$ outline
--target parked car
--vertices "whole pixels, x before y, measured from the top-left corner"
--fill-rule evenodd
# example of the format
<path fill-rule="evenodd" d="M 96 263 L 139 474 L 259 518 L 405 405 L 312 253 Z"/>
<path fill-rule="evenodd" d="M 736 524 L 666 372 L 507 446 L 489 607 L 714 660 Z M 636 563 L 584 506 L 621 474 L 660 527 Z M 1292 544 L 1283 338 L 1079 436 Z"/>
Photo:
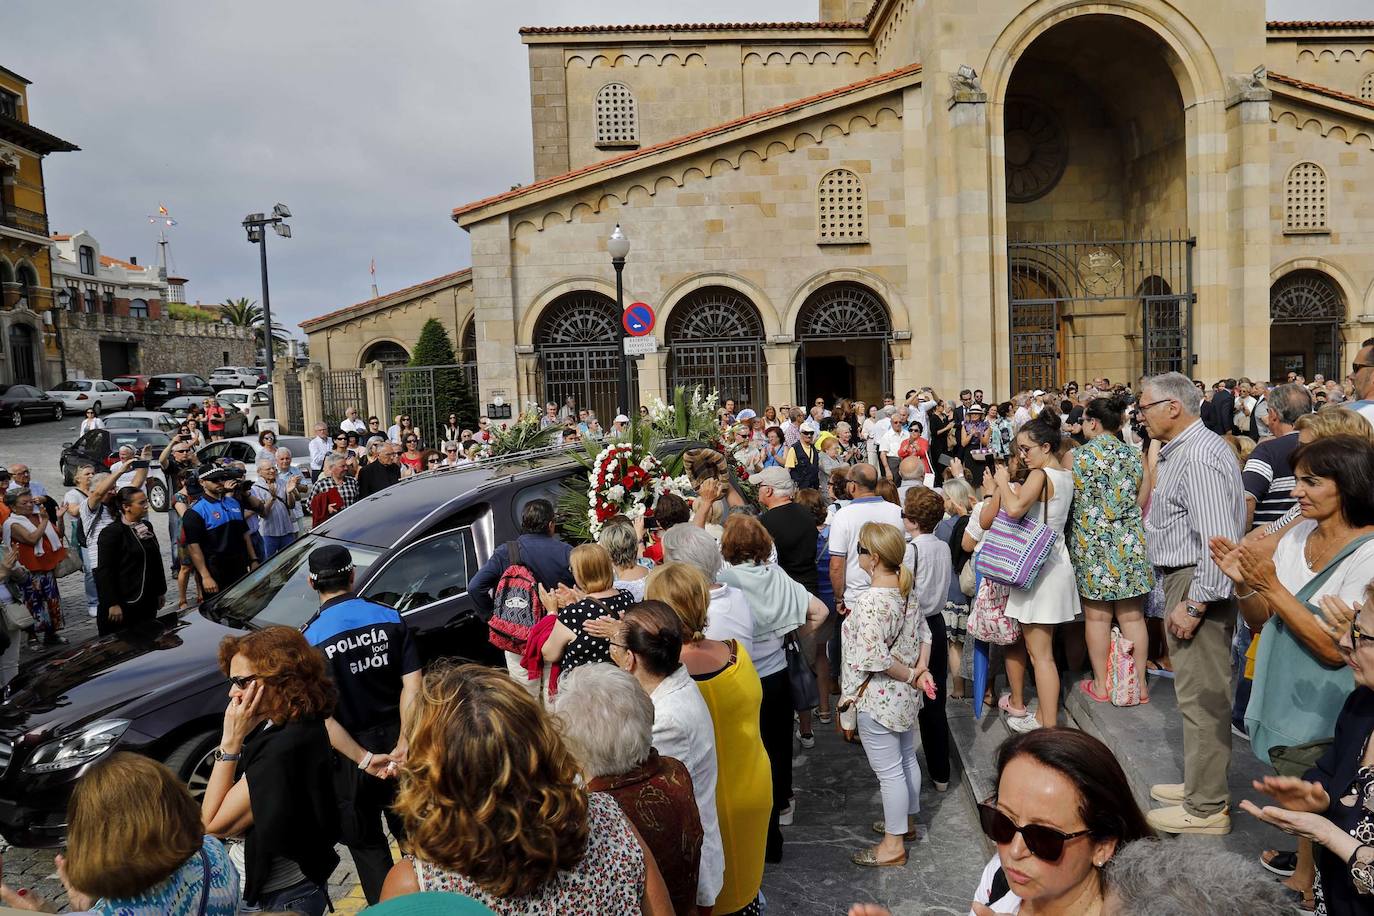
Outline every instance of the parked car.
<path fill-rule="evenodd" d="M 317 547 L 331 543 L 348 547 L 353 557 L 358 595 L 397 609 L 407 620 L 423 662 L 449 657 L 499 665 L 504 658 L 487 643 L 487 628 L 466 591 L 467 581 L 498 544 L 517 536 L 522 508 L 536 497 L 557 499 L 567 479 L 586 472 L 569 453 L 551 451 L 417 475 L 370 496 L 339 513 L 241 579 L 186 613 L 165 615 L 143 627 L 74 645 L 23 666 L 0 706 L 0 833 L 15 846 L 55 846 L 64 842 L 66 805 L 73 785 L 92 764 L 117 750 L 134 751 L 164 762 L 198 793 L 203 792 L 221 735 L 228 683 L 216 666 L 217 647 L 224 637 L 271 625 L 302 626 L 319 607 L 307 579 L 307 557 Z"/>
<path fill-rule="evenodd" d="M 246 433 L 253 434 L 257 433 L 259 420 L 272 418 L 272 406 L 270 396 L 254 390 L 237 388 L 229 388 L 219 392 L 218 397 L 221 402 L 232 404 L 247 417 Z"/>
<path fill-rule="evenodd" d="M 248 478 L 256 481 L 256 460 L 259 444 L 254 435 L 211 442 L 201 447 L 197 452 L 198 460 L 203 464 L 226 460 L 239 461 L 245 463 Z M 280 436 L 277 440 L 277 448 L 289 448 L 293 454 L 292 465 L 308 478 L 310 470 L 309 438 L 300 436 Z"/>
<path fill-rule="evenodd" d="M 74 442 L 63 444 L 59 461 L 64 485 L 72 485 L 75 471 L 83 464 L 91 464 L 99 471 L 108 470 L 118 458 L 119 449 L 127 444 L 139 452 L 146 446 L 152 446 L 154 463 L 150 468 L 145 487 L 151 508 L 157 511 L 167 511 L 170 503 L 167 481 L 156 460 L 171 439 L 166 432 L 152 429 L 139 429 L 108 428 L 89 431 Z M 132 472 L 126 472 L 128 479 L 121 478 L 121 485 L 131 482 Z"/>
<path fill-rule="evenodd" d="M 152 429 L 170 433 L 179 428 L 179 422 L 166 411 L 123 411 L 104 415 L 101 419 L 106 429 Z"/>
<path fill-rule="evenodd" d="M 63 382 L 48 390 L 48 395 L 61 401 L 66 412 L 84 413 L 85 410 L 93 408 L 98 416 L 106 407 L 117 410 L 129 409 L 135 401 L 135 396 L 109 381 L 98 379 L 75 379 Z"/>
<path fill-rule="evenodd" d="M 148 385 L 149 377 L 145 375 L 124 375 L 115 377 L 110 380 L 118 387 L 133 394 L 135 398 L 135 404 L 142 405 L 144 401 L 144 395 Z"/>
<path fill-rule="evenodd" d="M 211 398 L 226 409 L 224 434 L 226 438 L 241 436 L 247 434 L 248 418 L 231 403 L 216 397 Z M 178 420 L 185 420 L 193 406 L 202 406 L 207 396 L 201 395 L 181 396 L 170 399 L 162 404 L 162 409 Z"/>
<path fill-rule="evenodd" d="M 232 388 L 251 388 L 259 384 L 259 378 L 256 370 L 248 367 L 225 366 L 212 370 L 209 377 L 209 384 L 217 390 Z"/>
<path fill-rule="evenodd" d="M 144 407 L 150 410 L 162 407 L 166 401 L 176 397 L 187 396 L 211 396 L 216 392 L 205 379 L 196 374 L 185 373 L 181 374 L 166 374 L 151 376 L 144 394 Z"/>
<path fill-rule="evenodd" d="M 7 386 L 0 386 L 0 417 L 14 427 L 20 427 L 25 420 L 46 418 L 61 421 L 65 412 L 62 402 L 31 386 L 16 384 Z"/>

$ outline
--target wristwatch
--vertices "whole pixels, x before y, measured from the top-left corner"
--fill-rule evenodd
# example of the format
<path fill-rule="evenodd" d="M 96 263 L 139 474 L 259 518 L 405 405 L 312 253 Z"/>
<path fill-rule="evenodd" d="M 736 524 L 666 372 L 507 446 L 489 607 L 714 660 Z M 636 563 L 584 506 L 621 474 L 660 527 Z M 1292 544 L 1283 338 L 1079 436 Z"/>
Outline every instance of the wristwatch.
<path fill-rule="evenodd" d="M 1188 617 L 1195 619 L 1201 619 L 1205 613 L 1205 605 L 1195 602 L 1190 601 L 1186 603 L 1186 613 Z"/>
<path fill-rule="evenodd" d="M 221 748 L 216 748 L 213 755 L 216 762 L 224 761 L 235 762 L 241 759 L 241 753 L 224 753 Z"/>

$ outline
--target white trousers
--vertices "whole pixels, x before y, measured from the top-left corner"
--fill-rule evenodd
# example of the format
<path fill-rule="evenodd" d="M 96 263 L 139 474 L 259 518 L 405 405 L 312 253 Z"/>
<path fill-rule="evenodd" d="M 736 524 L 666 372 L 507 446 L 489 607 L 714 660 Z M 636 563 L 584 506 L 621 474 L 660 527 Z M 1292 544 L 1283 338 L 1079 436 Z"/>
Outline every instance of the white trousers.
<path fill-rule="evenodd" d="M 919 813 L 921 775 L 915 751 L 914 728 L 900 733 L 892 731 L 876 721 L 867 713 L 861 711 L 858 716 L 858 732 L 862 740 L 862 745 L 879 783 L 883 806 L 886 834 L 900 835 L 907 833 L 909 817 Z"/>
<path fill-rule="evenodd" d="M 514 680 L 534 697 L 539 698 L 541 690 L 542 679 L 532 681 L 522 663 L 522 655 L 508 651 L 504 653 L 509 674 Z"/>

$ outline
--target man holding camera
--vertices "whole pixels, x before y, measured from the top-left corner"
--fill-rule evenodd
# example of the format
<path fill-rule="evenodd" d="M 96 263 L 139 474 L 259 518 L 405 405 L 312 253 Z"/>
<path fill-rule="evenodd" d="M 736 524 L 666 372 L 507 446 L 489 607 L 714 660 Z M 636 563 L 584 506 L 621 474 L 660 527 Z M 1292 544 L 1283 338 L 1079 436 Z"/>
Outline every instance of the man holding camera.
<path fill-rule="evenodd" d="M 211 595 L 231 585 L 259 563 L 244 515 L 244 506 L 261 512 L 264 506 L 250 494 L 242 469 L 211 465 L 201 471 L 199 477 L 202 494 L 185 514 L 182 521 L 185 540 L 203 594 Z"/>

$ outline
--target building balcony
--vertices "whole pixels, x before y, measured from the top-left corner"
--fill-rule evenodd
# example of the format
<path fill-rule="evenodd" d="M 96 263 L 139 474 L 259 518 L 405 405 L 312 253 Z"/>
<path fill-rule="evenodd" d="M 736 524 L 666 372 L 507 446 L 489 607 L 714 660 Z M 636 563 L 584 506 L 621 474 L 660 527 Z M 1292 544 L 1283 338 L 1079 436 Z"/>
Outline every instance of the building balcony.
<path fill-rule="evenodd" d="M 26 308 L 37 313 L 55 306 L 55 295 L 53 290 L 46 288 L 27 286 L 17 283 L 2 283 L 0 287 L 0 307 L 5 309 Z"/>
<path fill-rule="evenodd" d="M 49 228 L 46 214 L 17 207 L 6 207 L 0 210 L 0 225 L 30 233 L 48 238 Z"/>

